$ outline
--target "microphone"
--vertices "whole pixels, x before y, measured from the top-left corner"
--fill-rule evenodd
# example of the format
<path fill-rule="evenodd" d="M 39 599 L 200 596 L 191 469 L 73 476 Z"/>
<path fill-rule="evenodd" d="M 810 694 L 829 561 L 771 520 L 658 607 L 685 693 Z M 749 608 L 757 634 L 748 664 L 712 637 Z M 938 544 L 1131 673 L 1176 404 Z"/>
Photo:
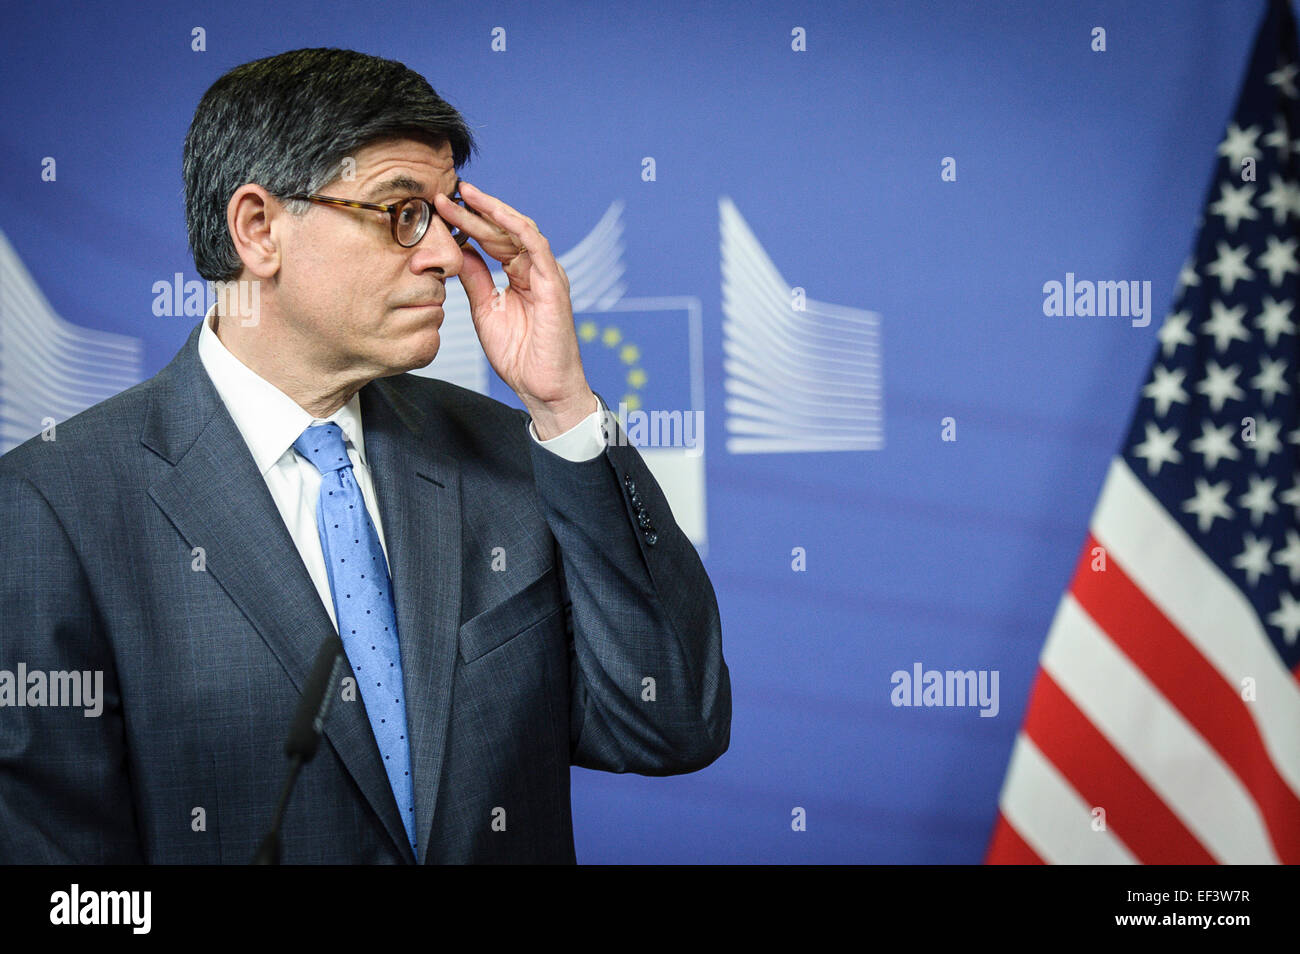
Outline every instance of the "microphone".
<path fill-rule="evenodd" d="M 285 745 L 285 753 L 290 761 L 289 774 L 282 788 L 271 826 L 250 863 L 257 865 L 278 865 L 280 861 L 280 829 L 290 796 L 301 768 L 313 758 L 319 746 L 325 720 L 333 700 L 334 692 L 345 658 L 341 638 L 334 633 L 323 641 L 303 690 Z"/>

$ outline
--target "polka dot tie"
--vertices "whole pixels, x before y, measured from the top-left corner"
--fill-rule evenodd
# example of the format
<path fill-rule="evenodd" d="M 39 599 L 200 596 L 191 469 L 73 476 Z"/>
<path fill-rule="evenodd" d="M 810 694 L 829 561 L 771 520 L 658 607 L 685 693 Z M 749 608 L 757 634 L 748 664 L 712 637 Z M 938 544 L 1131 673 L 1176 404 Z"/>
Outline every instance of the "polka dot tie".
<path fill-rule="evenodd" d="M 340 634 L 355 676 L 412 849 L 416 850 L 413 789 L 403 683 L 395 610 L 387 562 L 355 478 L 339 425 L 328 423 L 308 427 L 292 446 L 321 472 L 322 480 L 316 516 Z"/>

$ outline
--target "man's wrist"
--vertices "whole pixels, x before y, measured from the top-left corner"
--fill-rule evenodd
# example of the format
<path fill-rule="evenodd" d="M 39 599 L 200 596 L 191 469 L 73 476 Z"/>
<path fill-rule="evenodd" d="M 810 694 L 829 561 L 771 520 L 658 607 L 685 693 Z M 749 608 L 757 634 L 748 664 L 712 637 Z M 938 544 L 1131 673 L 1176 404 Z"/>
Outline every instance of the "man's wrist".
<path fill-rule="evenodd" d="M 604 405 L 593 393 L 591 410 L 574 425 L 561 433 L 546 439 L 540 437 L 534 420 L 530 420 L 528 426 L 531 437 L 543 448 L 572 462 L 583 462 L 599 456 L 605 450 L 606 440 L 602 424 Z"/>
<path fill-rule="evenodd" d="M 570 431 L 592 413 L 593 405 L 599 410 L 599 403 L 591 388 L 586 388 L 584 393 L 564 401 L 549 405 L 533 405 L 529 402 L 524 402 L 540 441 L 544 441 L 552 439 Z"/>

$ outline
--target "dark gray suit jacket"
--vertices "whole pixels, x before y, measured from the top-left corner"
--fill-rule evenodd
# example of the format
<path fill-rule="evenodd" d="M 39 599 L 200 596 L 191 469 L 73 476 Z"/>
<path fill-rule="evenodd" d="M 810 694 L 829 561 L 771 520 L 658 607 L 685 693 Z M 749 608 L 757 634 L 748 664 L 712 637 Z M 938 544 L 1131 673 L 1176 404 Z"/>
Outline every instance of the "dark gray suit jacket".
<path fill-rule="evenodd" d="M 248 862 L 268 822 L 287 769 L 282 744 L 317 648 L 334 629 L 251 454 L 197 357 L 198 326 L 181 351 L 160 374 L 58 425 L 54 440 L 33 439 L 0 458 L 0 671 L 102 671 L 105 703 L 98 718 L 72 707 L 0 707 L 0 862 Z M 374 381 L 359 392 L 365 441 L 391 562 L 408 710 L 418 839 L 427 862 L 573 862 L 569 765 L 654 775 L 688 772 L 711 764 L 729 745 L 731 702 L 715 594 L 694 548 L 673 521 L 667 502 L 635 448 L 613 444 L 593 461 L 573 464 L 538 446 L 527 432 L 525 412 L 453 385 L 407 374 Z M 282 835 L 286 863 L 414 863 L 362 702 L 335 700 L 319 753 L 299 779 Z"/>

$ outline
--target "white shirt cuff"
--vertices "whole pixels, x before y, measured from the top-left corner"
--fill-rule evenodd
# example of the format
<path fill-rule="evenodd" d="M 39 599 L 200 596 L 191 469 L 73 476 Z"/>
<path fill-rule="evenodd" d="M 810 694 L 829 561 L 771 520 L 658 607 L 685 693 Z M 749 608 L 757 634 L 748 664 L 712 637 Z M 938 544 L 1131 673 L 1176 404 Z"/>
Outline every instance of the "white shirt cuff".
<path fill-rule="evenodd" d="M 598 397 L 594 412 L 566 432 L 547 440 L 540 440 L 530 418 L 528 425 L 530 435 L 542 447 L 571 462 L 582 462 L 594 459 L 604 452 L 606 444 L 601 424 L 603 408 Z"/>

